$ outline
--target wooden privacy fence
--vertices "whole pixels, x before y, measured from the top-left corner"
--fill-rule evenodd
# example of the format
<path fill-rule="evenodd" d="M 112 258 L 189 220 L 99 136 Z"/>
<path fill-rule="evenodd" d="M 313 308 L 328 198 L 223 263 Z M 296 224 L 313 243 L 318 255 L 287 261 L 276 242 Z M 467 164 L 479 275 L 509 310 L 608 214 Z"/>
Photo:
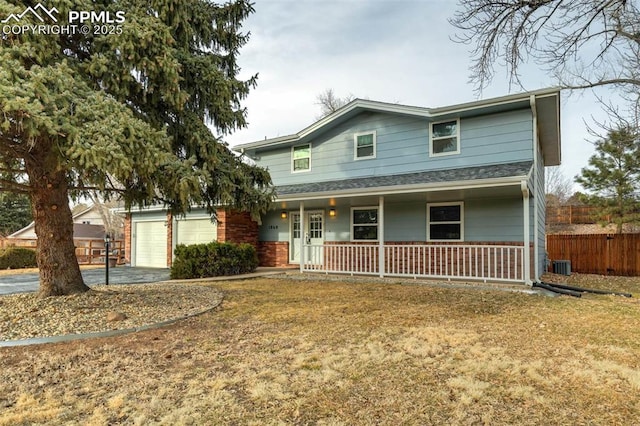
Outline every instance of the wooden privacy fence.
<path fill-rule="evenodd" d="M 79 264 L 104 264 L 106 251 L 104 241 L 102 240 L 82 240 L 74 239 L 74 243 L 76 248 L 76 254 Z M 109 257 L 117 264 L 122 264 L 125 262 L 124 251 L 124 241 L 120 240 L 115 240 L 110 242 L 110 252 Z"/>
<path fill-rule="evenodd" d="M 600 217 L 597 213 L 597 209 L 592 206 L 579 206 L 565 205 L 567 206 L 547 207 L 546 216 L 546 220 L 547 224 L 591 224 L 598 223 L 599 219 L 607 222 L 611 221 L 609 216 Z"/>
<path fill-rule="evenodd" d="M 553 235 L 547 235 L 547 251 L 550 260 L 571 260 L 571 272 L 599 274 L 603 275 L 640 276 L 640 234 L 599 234 L 577 235 Z"/>
<path fill-rule="evenodd" d="M 100 239 L 79 239 L 74 239 L 75 253 L 79 264 L 105 264 L 105 249 L 104 240 Z M 110 253 L 109 257 L 118 264 L 125 264 L 124 240 L 115 240 L 110 242 Z M 37 239 L 9 239 L 5 241 L 3 248 L 13 246 L 27 248 L 35 250 L 37 247 Z"/>

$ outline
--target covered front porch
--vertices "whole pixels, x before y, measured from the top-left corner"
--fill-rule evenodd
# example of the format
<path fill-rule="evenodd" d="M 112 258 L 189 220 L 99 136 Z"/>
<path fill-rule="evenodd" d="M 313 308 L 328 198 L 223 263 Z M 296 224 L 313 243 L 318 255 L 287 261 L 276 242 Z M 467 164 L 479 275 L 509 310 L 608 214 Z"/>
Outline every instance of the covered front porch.
<path fill-rule="evenodd" d="M 468 185 L 459 188 L 443 187 L 400 192 L 396 190 L 380 195 L 336 193 L 331 196 L 315 194 L 280 196 L 277 209 L 266 218 L 265 225 L 273 230 L 264 232 L 265 236 L 279 234 L 280 240 L 289 242 L 288 258 L 289 264 L 298 264 L 301 272 L 356 274 L 395 277 L 403 277 L 531 283 L 532 267 L 531 248 L 531 210 L 528 190 L 525 181 L 496 182 L 494 186 Z"/>

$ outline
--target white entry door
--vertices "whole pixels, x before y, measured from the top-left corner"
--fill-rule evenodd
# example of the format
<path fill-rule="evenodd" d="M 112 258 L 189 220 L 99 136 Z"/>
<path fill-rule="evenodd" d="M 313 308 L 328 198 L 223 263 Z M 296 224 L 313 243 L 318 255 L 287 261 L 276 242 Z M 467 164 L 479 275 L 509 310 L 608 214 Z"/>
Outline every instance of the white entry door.
<path fill-rule="evenodd" d="M 305 263 L 322 264 L 322 258 L 323 248 L 321 247 L 324 242 L 324 212 L 320 211 L 310 211 L 305 213 L 304 227 L 305 249 Z M 301 232 L 300 225 L 300 212 L 295 212 L 290 214 L 290 245 L 291 249 L 290 254 L 290 259 L 291 263 L 299 263 L 301 250 L 300 241 Z"/>

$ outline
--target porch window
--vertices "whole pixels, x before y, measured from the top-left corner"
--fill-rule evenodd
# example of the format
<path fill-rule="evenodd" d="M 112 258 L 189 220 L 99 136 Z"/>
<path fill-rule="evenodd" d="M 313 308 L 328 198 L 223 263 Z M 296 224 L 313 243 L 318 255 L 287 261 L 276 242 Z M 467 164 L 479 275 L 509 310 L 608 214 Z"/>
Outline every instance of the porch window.
<path fill-rule="evenodd" d="M 430 241 L 463 241 L 464 217 L 463 202 L 458 202 L 454 203 L 433 203 L 427 204 L 427 239 Z"/>
<path fill-rule="evenodd" d="M 354 207 L 352 210 L 352 225 L 351 223 L 352 237 L 352 241 L 373 241 L 378 240 L 378 207 Z"/>
<path fill-rule="evenodd" d="M 431 124 L 430 141 L 430 156 L 440 156 L 460 153 L 459 130 L 459 119 L 434 123 Z"/>
<path fill-rule="evenodd" d="M 373 132 L 360 133 L 354 134 L 354 160 L 376 158 L 376 131 L 371 131 Z"/>
<path fill-rule="evenodd" d="M 292 147 L 292 172 L 298 172 L 309 171 L 311 167 L 311 144 L 301 145 Z"/>

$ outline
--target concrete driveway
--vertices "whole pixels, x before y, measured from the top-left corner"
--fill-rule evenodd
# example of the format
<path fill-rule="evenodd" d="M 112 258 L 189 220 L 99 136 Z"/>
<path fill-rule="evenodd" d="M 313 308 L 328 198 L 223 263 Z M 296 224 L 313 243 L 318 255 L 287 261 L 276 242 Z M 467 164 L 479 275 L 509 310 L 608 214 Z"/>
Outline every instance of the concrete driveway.
<path fill-rule="evenodd" d="M 123 266 L 114 267 L 109 269 L 109 285 L 140 283 L 144 283 L 162 281 L 169 279 L 169 269 L 131 267 Z M 37 291 L 39 286 L 39 279 L 38 274 L 33 273 L 29 274 L 21 274 L 0 276 L 0 295 Z M 86 285 L 105 284 L 105 268 L 95 268 L 82 270 L 82 275 Z"/>

